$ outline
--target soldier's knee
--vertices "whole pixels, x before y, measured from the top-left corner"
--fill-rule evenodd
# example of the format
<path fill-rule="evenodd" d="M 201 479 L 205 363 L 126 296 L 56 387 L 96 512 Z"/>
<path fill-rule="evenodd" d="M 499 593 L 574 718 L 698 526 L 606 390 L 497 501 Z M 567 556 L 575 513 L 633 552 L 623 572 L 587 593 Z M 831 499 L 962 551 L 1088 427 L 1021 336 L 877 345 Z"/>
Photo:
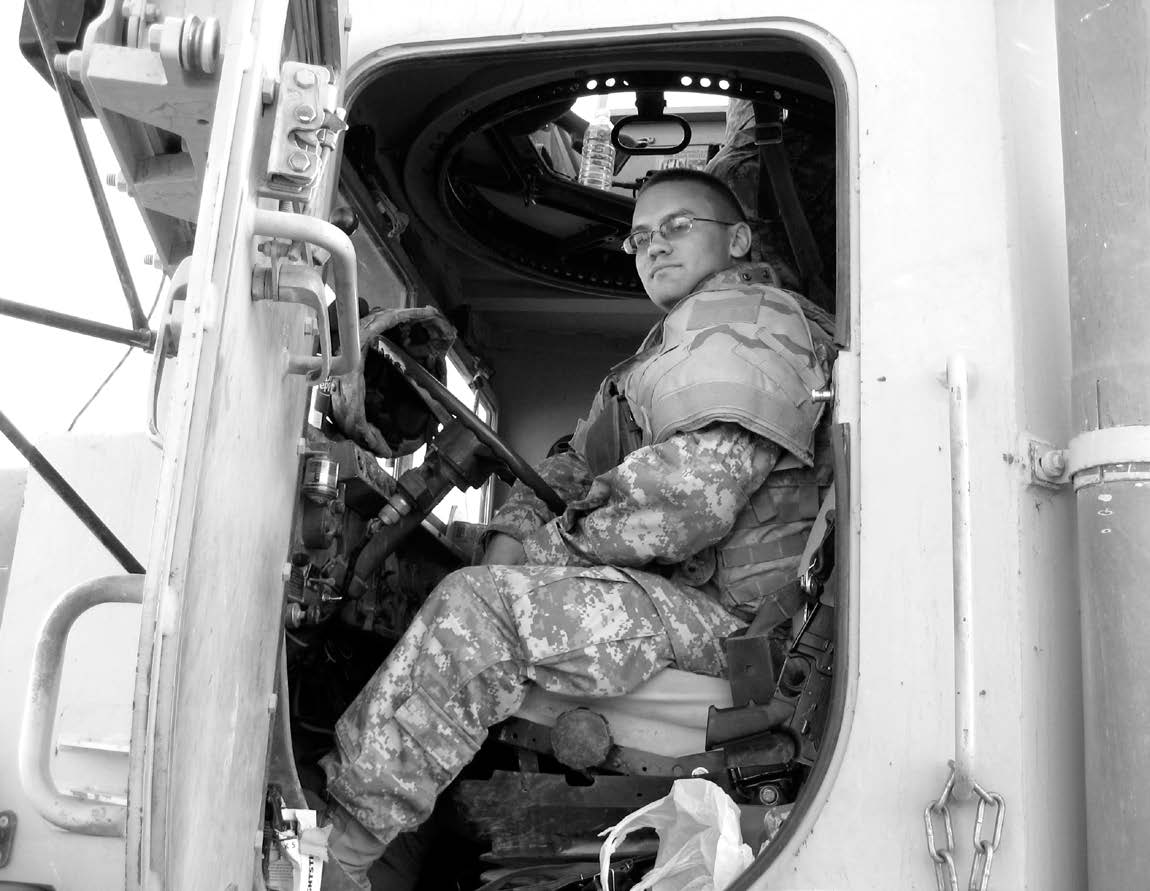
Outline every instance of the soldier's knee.
<path fill-rule="evenodd" d="M 485 566 L 473 566 L 457 570 L 444 577 L 429 596 L 429 600 L 438 600 L 444 609 L 450 610 L 462 608 L 473 611 L 479 604 L 487 605 L 498 599 L 495 593 L 495 586 L 490 572 Z"/>

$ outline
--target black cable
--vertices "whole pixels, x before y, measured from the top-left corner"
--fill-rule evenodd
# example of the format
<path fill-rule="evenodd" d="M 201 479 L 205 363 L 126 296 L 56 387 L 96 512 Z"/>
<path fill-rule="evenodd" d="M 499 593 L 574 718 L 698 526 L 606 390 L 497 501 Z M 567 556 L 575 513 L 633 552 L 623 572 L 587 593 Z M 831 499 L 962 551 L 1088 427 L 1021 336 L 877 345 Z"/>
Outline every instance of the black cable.
<path fill-rule="evenodd" d="M 80 418 L 124 364 L 135 347 L 131 345 L 80 409 L 67 427 L 67 431 L 71 432 Z M 150 319 L 160 300 L 167 277 L 161 276 L 160 283 L 152 304 L 147 314 L 147 318 Z M 165 349 L 166 345 L 157 343 L 155 349 Z"/>

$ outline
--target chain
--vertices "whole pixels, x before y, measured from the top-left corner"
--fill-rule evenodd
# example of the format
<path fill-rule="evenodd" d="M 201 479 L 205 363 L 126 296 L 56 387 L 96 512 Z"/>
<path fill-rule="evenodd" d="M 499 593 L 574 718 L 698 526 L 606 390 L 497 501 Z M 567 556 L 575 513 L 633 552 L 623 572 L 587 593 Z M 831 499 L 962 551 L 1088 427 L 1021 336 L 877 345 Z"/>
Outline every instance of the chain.
<path fill-rule="evenodd" d="M 1006 808 L 1004 799 L 1000 794 L 986 791 L 977 782 L 971 783 L 978 800 L 973 836 L 975 851 L 971 869 L 969 891 L 987 891 L 994 855 L 1001 842 Z M 996 807 L 992 834 L 990 839 L 984 838 L 982 832 L 987 804 Z"/>
<path fill-rule="evenodd" d="M 949 803 L 956 778 L 955 762 L 949 761 L 950 771 L 939 797 L 928 805 L 924 812 L 924 823 L 929 856 L 933 863 L 938 891 L 960 891 L 954 856 L 954 839 Z M 973 833 L 974 853 L 967 891 L 987 891 L 994 856 L 1001 843 L 1006 808 L 1003 796 L 986 790 L 975 782 L 972 786 L 978 799 Z M 984 838 L 983 833 L 987 806 L 995 807 L 991 838 Z M 940 817 L 946 844 L 940 847 L 936 841 L 936 821 Z"/>

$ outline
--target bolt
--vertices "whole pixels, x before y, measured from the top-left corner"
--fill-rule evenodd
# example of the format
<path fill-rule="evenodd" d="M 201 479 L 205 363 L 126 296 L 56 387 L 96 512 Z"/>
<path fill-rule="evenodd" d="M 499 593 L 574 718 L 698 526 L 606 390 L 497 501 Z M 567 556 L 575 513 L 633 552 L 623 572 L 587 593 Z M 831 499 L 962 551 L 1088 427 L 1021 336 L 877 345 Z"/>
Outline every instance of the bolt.
<path fill-rule="evenodd" d="M 273 76 L 264 76 L 261 83 L 261 97 L 264 105 L 271 105 L 275 100 L 277 88 L 277 83 Z"/>
<path fill-rule="evenodd" d="M 1040 455 L 1038 460 L 1039 470 L 1045 477 L 1051 480 L 1057 480 L 1065 474 L 1068 468 L 1066 453 L 1062 450 L 1051 450 Z"/>
<path fill-rule="evenodd" d="M 287 161 L 292 170 L 299 172 L 306 171 L 310 166 L 311 162 L 306 152 L 300 151 L 293 151 L 288 157 Z"/>
<path fill-rule="evenodd" d="M 295 115 L 298 120 L 303 123 L 309 123 L 316 119 L 316 111 L 312 106 L 304 104 L 295 108 Z"/>
<path fill-rule="evenodd" d="M 774 806 L 778 801 L 780 796 L 777 788 L 772 785 L 768 785 L 761 787 L 758 791 L 758 796 L 760 804 L 766 806 Z"/>
<path fill-rule="evenodd" d="M 53 57 L 52 66 L 58 73 L 63 74 L 76 81 L 80 81 L 83 64 L 83 53 L 79 50 L 74 50 L 68 53 L 58 53 Z"/>
<path fill-rule="evenodd" d="M 379 519 L 386 525 L 394 525 L 398 523 L 401 518 L 400 514 L 393 505 L 387 503 L 381 510 L 379 514 Z"/>
<path fill-rule="evenodd" d="M 295 81 L 298 86 L 306 88 L 314 86 L 316 82 L 316 77 L 314 72 L 309 69 L 299 69 L 295 75 Z"/>
<path fill-rule="evenodd" d="M 158 269 L 163 269 L 163 262 L 159 257 L 153 254 L 147 254 L 144 258 L 144 264 L 147 266 Z"/>
<path fill-rule="evenodd" d="M 289 603 L 285 617 L 285 626 L 291 628 L 297 628 L 302 625 L 306 617 L 306 613 L 299 603 Z"/>

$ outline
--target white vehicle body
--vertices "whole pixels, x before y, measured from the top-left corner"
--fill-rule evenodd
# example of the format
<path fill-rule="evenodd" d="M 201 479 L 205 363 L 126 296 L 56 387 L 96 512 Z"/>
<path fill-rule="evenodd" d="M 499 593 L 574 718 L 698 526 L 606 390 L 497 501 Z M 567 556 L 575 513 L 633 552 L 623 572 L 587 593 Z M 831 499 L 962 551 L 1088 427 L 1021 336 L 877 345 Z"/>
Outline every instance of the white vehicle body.
<path fill-rule="evenodd" d="M 836 88 L 840 192 L 837 295 L 850 329 L 834 370 L 834 418 L 849 430 L 849 510 L 838 517 L 849 552 L 842 573 L 839 730 L 792 830 L 762 858 L 750 887 L 758 889 L 933 889 L 937 878 L 924 835 L 923 810 L 939 796 L 952 758 L 1008 804 L 1003 839 L 994 854 L 991 887 L 1075 891 L 1087 887 L 1082 668 L 1073 493 L 1035 480 L 1037 455 L 1070 441 L 1071 330 L 1054 4 L 1047 3 L 893 3 L 668 0 L 663 3 L 360 4 L 352 7 L 345 59 L 322 57 L 341 74 L 341 104 L 351 105 L 381 66 L 479 51 L 561 46 L 571 54 L 615 40 L 658 41 L 723 34 L 796 39 L 822 64 Z M 269 233 L 257 187 L 268 149 L 257 140 L 266 79 L 278 77 L 285 3 L 157 0 L 162 16 L 216 16 L 223 34 L 210 131 L 195 177 L 199 198 L 178 358 L 165 367 L 162 445 L 59 441 L 47 449 L 147 564 L 141 607 L 115 607 L 141 627 L 134 681 L 118 670 L 118 726 L 90 731 L 122 742 L 121 751 L 88 757 L 121 759 L 105 778 L 118 829 L 109 838 L 59 831 L 43 821 L 19 784 L 16 732 L 0 731 L 0 808 L 18 812 L 20 827 L 0 888 L 246 889 L 257 866 L 283 588 L 308 385 L 287 370 L 290 355 L 305 352 L 304 307 L 250 299 L 256 236 Z M 56 595 L 115 568 L 77 523 L 61 525 L 49 490 L 30 479 L 0 620 L 0 728 L 20 725 L 34 636 Z M 74 676 L 103 670 L 99 641 L 88 638 L 65 661 L 64 714 L 93 698 Z M 975 855 L 975 798 L 951 802 L 959 880 L 964 881 Z M 505 436 L 530 460 L 541 458 L 549 436 L 509 414 Z M 339 154 L 329 157 L 309 213 L 325 219 Z M 91 785 L 65 773 L 63 738 L 57 742 L 57 786 Z M 103 475 L 111 451 L 138 467 Z M 124 109 L 103 109 L 99 84 L 91 89 L 101 120 Z M 132 151 L 109 127 L 126 167 Z"/>

